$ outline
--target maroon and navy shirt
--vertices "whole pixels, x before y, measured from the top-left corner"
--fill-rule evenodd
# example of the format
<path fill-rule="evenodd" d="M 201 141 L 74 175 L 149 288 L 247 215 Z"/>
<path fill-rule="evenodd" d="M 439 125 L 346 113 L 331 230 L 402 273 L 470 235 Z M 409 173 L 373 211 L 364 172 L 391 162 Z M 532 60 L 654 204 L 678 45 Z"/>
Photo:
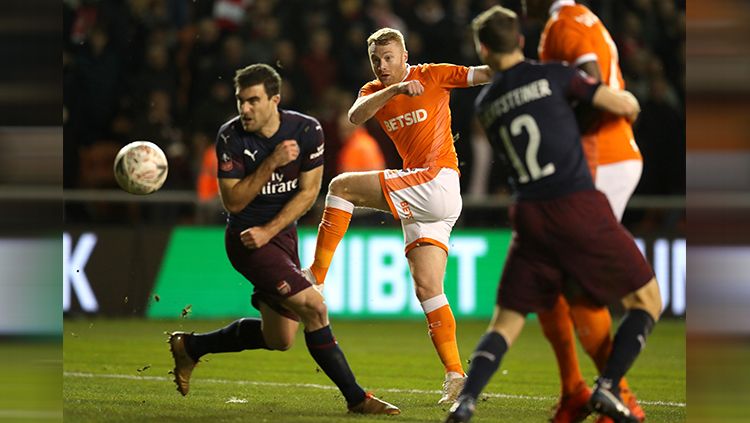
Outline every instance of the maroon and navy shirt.
<path fill-rule="evenodd" d="M 552 199 L 572 192 L 595 188 L 582 150 L 581 137 L 573 110 L 570 105 L 572 99 L 590 103 L 600 83 L 579 70 L 560 64 L 541 64 L 530 61 L 523 61 L 502 72 L 498 72 L 480 94 L 476 101 L 478 117 L 495 149 L 508 170 L 509 181 L 518 199 Z"/>
<path fill-rule="evenodd" d="M 280 142 L 290 139 L 296 140 L 300 148 L 300 154 L 294 161 L 274 170 L 271 178 L 262 188 L 260 193 L 239 213 L 228 213 L 227 225 L 233 229 L 243 230 L 250 227 L 262 225 L 273 219 L 285 205 L 299 190 L 299 178 L 301 173 L 309 171 L 323 164 L 324 136 L 320 123 L 314 118 L 297 112 L 279 109 L 280 117 L 280 126 L 276 133 L 268 138 L 256 133 L 247 132 L 243 129 L 238 116 L 225 123 L 219 130 L 215 143 L 218 162 L 218 178 L 228 178 L 241 179 L 255 172 L 263 160 L 272 154 L 275 148 Z"/>

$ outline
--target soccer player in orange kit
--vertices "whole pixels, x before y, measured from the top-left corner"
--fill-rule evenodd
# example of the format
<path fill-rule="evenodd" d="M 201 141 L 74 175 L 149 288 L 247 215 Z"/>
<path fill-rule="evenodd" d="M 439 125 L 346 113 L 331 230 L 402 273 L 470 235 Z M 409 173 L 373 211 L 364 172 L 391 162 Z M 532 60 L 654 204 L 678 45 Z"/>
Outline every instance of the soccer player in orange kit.
<path fill-rule="evenodd" d="M 339 175 L 330 182 L 324 212 L 319 228 L 314 262 L 310 268 L 304 270 L 311 282 L 321 288 L 337 246 L 347 230 L 354 208 L 361 207 L 390 211 L 394 218 L 401 221 L 404 235 L 406 256 L 414 283 L 415 291 L 426 316 L 431 339 L 445 369 L 443 394 L 438 403 L 452 403 L 463 386 L 465 377 L 456 341 L 455 319 L 443 290 L 443 280 L 448 254 L 449 236 L 462 208 L 457 157 L 451 132 L 450 89 L 489 83 L 490 70 L 487 66 L 469 67 L 447 64 L 429 64 L 409 65 L 403 36 L 397 29 L 381 28 L 368 38 L 368 53 L 375 78 L 361 88 L 358 98 L 349 110 L 349 120 L 358 126 L 374 116 L 394 143 L 403 161 L 403 169 L 365 172 L 350 172 Z"/>
<path fill-rule="evenodd" d="M 612 346 L 610 331 L 612 321 L 608 308 L 595 305 L 579 294 L 568 300 L 561 295 L 552 310 L 539 314 L 539 321 L 556 354 L 562 382 L 562 396 L 552 421 L 556 423 L 576 422 L 585 416 L 584 407 L 590 392 L 581 374 L 576 356 L 573 335 L 573 325 L 584 349 L 601 371 L 610 353 Z M 538 48 L 540 60 L 547 62 L 568 62 L 615 90 L 621 90 L 625 88 L 619 65 L 617 48 L 605 26 L 588 8 L 571 0 L 526 0 L 527 14 L 532 17 L 548 18 Z M 638 184 L 642 171 L 642 157 L 635 142 L 631 124 L 624 118 L 605 113 L 593 128 L 582 135 L 584 152 L 597 189 L 605 194 L 616 217 L 621 221 L 627 202 Z M 645 414 L 623 378 L 620 387 L 622 400 L 639 420 L 645 419 Z M 610 422 L 608 417 L 600 417 L 599 423 Z"/>
<path fill-rule="evenodd" d="M 479 396 L 498 369 L 503 357 L 521 333 L 526 316 L 532 312 L 540 313 L 553 307 L 567 282 L 573 283 L 596 304 L 603 305 L 619 302 L 627 311 L 619 326 L 607 360 L 587 398 L 587 408 L 621 423 L 638 423 L 639 419 L 620 401 L 619 383 L 638 357 L 661 314 L 660 288 L 652 270 L 631 236 L 616 218 L 605 195 L 596 189 L 584 158 L 578 125 L 570 101 L 575 100 L 635 121 L 640 110 L 638 102 L 630 92 L 610 88 L 579 70 L 559 63 L 543 64 L 525 59 L 519 21 L 516 13 L 496 5 L 472 20 L 476 50 L 481 60 L 498 73 L 476 98 L 477 116 L 506 169 L 514 196 L 508 212 L 513 234 L 497 293 L 495 313 L 489 326 L 472 355 L 466 383 L 444 423 L 469 422 L 476 410 Z"/>

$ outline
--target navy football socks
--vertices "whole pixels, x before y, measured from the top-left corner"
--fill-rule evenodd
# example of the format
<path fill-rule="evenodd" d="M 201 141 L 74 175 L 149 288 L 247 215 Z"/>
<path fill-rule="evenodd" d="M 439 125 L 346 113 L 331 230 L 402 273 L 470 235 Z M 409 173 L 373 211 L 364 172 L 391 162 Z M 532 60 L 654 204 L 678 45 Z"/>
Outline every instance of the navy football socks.
<path fill-rule="evenodd" d="M 502 358 L 509 348 L 506 341 L 502 335 L 493 331 L 489 331 L 481 339 L 472 356 L 466 382 L 460 396 L 463 397 L 467 395 L 473 399 L 476 400 L 481 392 L 499 367 Z"/>
<path fill-rule="evenodd" d="M 623 319 L 614 337 L 612 351 L 602 374 L 602 378 L 611 382 L 613 392 L 618 393 L 618 388 L 620 380 L 632 365 L 639 354 L 644 347 L 646 339 L 653 329 L 655 322 L 649 313 L 640 309 L 630 309 Z"/>
<path fill-rule="evenodd" d="M 342 351 L 339 347 L 331 331 L 330 324 L 320 329 L 310 332 L 305 331 L 305 340 L 309 351 L 312 357 L 329 378 L 335 383 L 340 390 L 350 406 L 358 404 L 365 399 L 365 391 L 358 385 Z"/>
<path fill-rule="evenodd" d="M 196 361 L 202 356 L 208 353 L 235 352 L 251 349 L 268 349 L 264 339 L 261 327 L 261 320 L 257 318 L 244 318 L 233 322 L 227 326 L 212 332 L 201 334 L 194 334 L 186 338 L 186 349 L 188 354 Z"/>

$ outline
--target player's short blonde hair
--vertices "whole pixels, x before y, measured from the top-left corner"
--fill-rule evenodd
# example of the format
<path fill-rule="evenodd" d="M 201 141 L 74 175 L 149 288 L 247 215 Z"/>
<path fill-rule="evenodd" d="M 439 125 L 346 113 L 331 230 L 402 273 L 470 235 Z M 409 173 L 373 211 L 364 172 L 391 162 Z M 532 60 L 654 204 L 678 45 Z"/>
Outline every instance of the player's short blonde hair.
<path fill-rule="evenodd" d="M 497 53 L 509 53 L 516 49 L 520 44 L 520 24 L 516 13 L 509 9 L 498 6 L 494 6 L 479 14 L 472 22 L 472 28 L 477 39 L 491 50 Z"/>
<path fill-rule="evenodd" d="M 399 30 L 393 28 L 385 27 L 378 30 L 368 37 L 367 41 L 368 49 L 372 44 L 379 45 L 384 45 L 390 42 L 395 41 L 400 44 L 403 50 L 406 50 L 405 43 L 403 35 Z"/>

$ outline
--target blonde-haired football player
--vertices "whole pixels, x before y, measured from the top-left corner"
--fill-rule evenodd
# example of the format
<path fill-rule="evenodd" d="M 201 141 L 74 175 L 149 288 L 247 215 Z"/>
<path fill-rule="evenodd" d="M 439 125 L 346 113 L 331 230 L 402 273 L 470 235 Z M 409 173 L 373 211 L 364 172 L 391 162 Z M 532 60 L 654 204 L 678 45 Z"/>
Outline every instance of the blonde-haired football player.
<path fill-rule="evenodd" d="M 443 394 L 438 403 L 452 403 L 463 385 L 465 377 L 456 341 L 455 319 L 443 290 L 443 280 L 448 254 L 449 236 L 462 208 L 459 180 L 458 162 L 451 131 L 450 90 L 489 82 L 490 72 L 488 66 L 470 67 L 447 64 L 426 64 L 410 65 L 403 35 L 397 29 L 381 28 L 367 39 L 368 53 L 375 78 L 361 88 L 358 98 L 349 110 L 349 120 L 357 126 L 374 117 L 394 143 L 403 161 L 403 169 L 379 171 L 342 173 L 331 181 L 326 198 L 324 213 L 319 227 L 314 263 L 306 271 L 312 282 L 322 286 L 336 248 L 346 231 L 355 207 L 365 207 L 388 211 L 401 222 L 405 241 L 405 253 L 414 282 L 415 292 L 426 315 L 430 337 L 445 369 Z"/>

